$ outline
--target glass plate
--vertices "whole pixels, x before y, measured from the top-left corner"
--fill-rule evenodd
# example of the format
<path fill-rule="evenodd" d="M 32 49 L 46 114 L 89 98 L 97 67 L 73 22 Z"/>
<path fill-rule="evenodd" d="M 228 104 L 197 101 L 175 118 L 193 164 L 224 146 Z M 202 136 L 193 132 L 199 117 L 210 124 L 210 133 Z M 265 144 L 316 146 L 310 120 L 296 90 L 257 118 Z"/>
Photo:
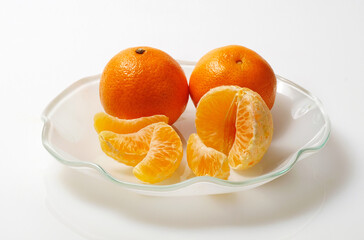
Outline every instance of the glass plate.
<path fill-rule="evenodd" d="M 93 127 L 93 118 L 94 114 L 103 110 L 99 98 L 98 90 L 100 75 L 83 78 L 66 89 L 50 102 L 44 111 L 42 117 L 44 123 L 42 135 L 42 141 L 44 146 L 52 156 L 65 165 L 82 169 L 96 169 L 100 174 L 123 187 L 143 194 L 164 196 L 181 195 L 198 195 L 228 193 L 250 189 L 259 186 L 287 173 L 298 161 L 313 154 L 322 148 L 328 140 L 330 133 L 330 122 L 319 99 L 306 90 L 294 83 L 277 75 L 277 97 L 272 111 L 274 126 L 274 133 L 271 145 L 261 162 L 249 170 L 239 171 L 232 170 L 228 181 L 206 176 L 196 178 L 188 167 L 185 154 L 180 166 L 172 177 L 158 184 L 145 184 L 139 181 L 132 173 L 132 168 L 124 165 L 106 156 L 100 148 L 97 134 Z M 191 133 L 196 132 L 194 122 L 195 108 L 190 99 L 186 109 L 174 126 L 181 135 L 185 153 L 186 141 Z M 188 79 L 194 67 L 194 63 L 179 61 Z"/>

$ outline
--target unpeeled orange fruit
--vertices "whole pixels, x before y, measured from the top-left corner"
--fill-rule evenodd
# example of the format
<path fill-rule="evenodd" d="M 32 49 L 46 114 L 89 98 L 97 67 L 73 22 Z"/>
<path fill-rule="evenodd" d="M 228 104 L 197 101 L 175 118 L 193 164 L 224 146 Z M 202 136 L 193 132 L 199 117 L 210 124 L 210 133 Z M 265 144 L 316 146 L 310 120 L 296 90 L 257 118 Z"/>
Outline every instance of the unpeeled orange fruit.
<path fill-rule="evenodd" d="M 169 123 L 173 124 L 185 110 L 189 95 L 187 80 L 181 67 L 173 58 L 163 51 L 149 47 L 132 47 L 124 50 L 115 55 L 108 63 L 104 69 L 100 81 L 99 90 L 101 103 L 107 114 L 123 119 L 131 119 L 155 115 L 166 115 L 169 119 Z"/>
<path fill-rule="evenodd" d="M 126 134 L 119 134 L 109 131 L 103 131 L 99 133 L 99 138 L 102 150 L 109 156 L 120 162 L 130 166 L 135 166 L 133 170 L 134 175 L 143 182 L 154 183 L 160 182 L 169 177 L 176 171 L 182 159 L 183 153 L 181 139 L 173 128 L 169 125 L 163 122 L 158 122 L 147 126 L 138 131 L 138 132 Z"/>
<path fill-rule="evenodd" d="M 235 86 L 221 86 L 212 89 L 202 97 L 197 106 L 195 123 L 198 135 L 206 146 L 213 148 L 226 154 L 231 168 L 236 169 L 246 169 L 253 166 L 260 161 L 263 156 L 268 149 L 272 139 L 273 133 L 273 124 L 271 112 L 259 94 L 247 88 L 242 88 Z"/>
<path fill-rule="evenodd" d="M 196 106 L 203 95 L 213 88 L 224 85 L 234 85 L 242 87 L 246 87 L 258 93 L 264 100 L 269 108 L 270 110 L 272 108 L 275 100 L 276 92 L 276 77 L 270 65 L 259 55 L 255 52 L 242 46 L 236 45 L 231 45 L 212 50 L 202 57 L 197 63 L 191 75 L 189 82 L 189 90 L 193 101 Z"/>
<path fill-rule="evenodd" d="M 212 148 L 205 146 L 197 134 L 190 134 L 187 144 L 187 161 L 190 168 L 196 176 L 208 176 L 220 178 L 225 180 L 229 177 L 230 173 L 230 168 L 228 163 L 228 159 L 226 155 Z"/>
<path fill-rule="evenodd" d="M 104 131 L 110 131 L 121 134 L 130 133 L 136 132 L 145 127 L 153 123 L 159 122 L 163 122 L 168 123 L 168 117 L 161 115 L 155 115 L 147 117 L 143 117 L 134 119 L 120 119 L 107 114 L 103 112 L 100 112 L 94 115 L 94 127 L 97 133 Z"/>

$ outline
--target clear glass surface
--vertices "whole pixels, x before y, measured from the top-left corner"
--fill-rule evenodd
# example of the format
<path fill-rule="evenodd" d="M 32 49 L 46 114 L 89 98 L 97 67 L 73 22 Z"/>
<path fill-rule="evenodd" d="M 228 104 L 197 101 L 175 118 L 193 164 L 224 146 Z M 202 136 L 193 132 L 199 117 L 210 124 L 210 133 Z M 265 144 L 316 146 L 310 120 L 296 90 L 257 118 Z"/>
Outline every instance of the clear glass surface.
<path fill-rule="evenodd" d="M 288 172 L 296 163 L 320 150 L 328 140 L 330 133 L 330 124 L 329 119 L 319 99 L 303 88 L 292 82 L 277 75 L 277 95 L 275 104 L 272 111 L 274 126 L 274 135 L 270 148 L 259 164 L 245 171 L 237 171 L 231 170 L 231 174 L 228 180 L 223 180 L 211 177 L 195 177 L 188 167 L 185 154 L 181 164 L 172 177 L 158 184 L 146 184 L 139 181 L 132 173 L 132 168 L 119 163 L 105 155 L 100 148 L 97 134 L 93 127 L 93 118 L 94 114 L 103 110 L 99 98 L 98 90 L 100 75 L 83 78 L 66 89 L 51 101 L 44 111 L 42 117 L 44 123 L 42 135 L 42 141 L 44 146 L 53 157 L 65 165 L 79 169 L 92 175 L 96 172 L 125 188 L 144 194 L 164 196 L 183 195 L 198 195 L 228 193 L 250 189 L 268 182 Z M 174 125 L 181 137 L 185 153 L 186 148 L 186 142 L 190 134 L 196 131 L 194 123 L 195 108 L 190 99 L 186 110 Z M 194 67 L 194 63 L 179 61 L 188 79 Z"/>

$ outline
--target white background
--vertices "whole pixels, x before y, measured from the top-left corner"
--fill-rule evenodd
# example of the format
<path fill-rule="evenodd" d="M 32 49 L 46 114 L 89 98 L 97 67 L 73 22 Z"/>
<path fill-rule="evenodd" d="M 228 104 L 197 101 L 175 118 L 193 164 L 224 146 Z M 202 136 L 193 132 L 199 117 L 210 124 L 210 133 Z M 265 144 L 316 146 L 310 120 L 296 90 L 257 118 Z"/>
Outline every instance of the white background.
<path fill-rule="evenodd" d="M 364 78 L 364 1 L 358 1 L 140 1 L 0 1 L 0 101 L 1 107 L 0 170 L 0 239 L 7 239 L 170 239 L 243 239 L 364 239 L 364 190 L 363 128 L 364 120 L 363 98 Z M 288 174 L 259 188 L 241 193 L 217 196 L 172 198 L 145 197 L 124 190 L 102 179 L 94 179 L 62 166 L 46 152 L 41 143 L 41 114 L 47 103 L 65 88 L 80 78 L 100 73 L 109 59 L 120 50 L 131 46 L 146 45 L 162 49 L 177 59 L 196 61 L 209 50 L 229 44 L 240 44 L 255 50 L 266 59 L 277 73 L 303 86 L 321 99 L 332 121 L 332 135 L 327 145 L 320 153 L 301 162 Z"/>

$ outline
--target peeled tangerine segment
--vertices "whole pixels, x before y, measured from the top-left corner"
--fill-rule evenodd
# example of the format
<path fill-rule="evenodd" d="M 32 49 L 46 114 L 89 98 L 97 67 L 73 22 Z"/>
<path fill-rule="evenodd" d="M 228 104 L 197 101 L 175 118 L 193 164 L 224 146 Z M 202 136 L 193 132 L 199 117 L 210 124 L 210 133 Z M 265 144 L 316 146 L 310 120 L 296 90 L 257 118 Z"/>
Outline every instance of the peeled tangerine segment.
<path fill-rule="evenodd" d="M 237 86 L 223 86 L 221 87 L 217 87 L 212 89 L 201 98 L 198 104 L 196 111 L 196 117 L 195 122 L 197 133 L 201 139 L 203 143 L 207 146 L 215 149 L 221 152 L 224 152 L 227 156 L 228 152 L 225 146 L 228 137 L 234 141 L 234 132 L 228 136 L 226 130 L 227 130 L 227 126 L 234 127 L 235 121 L 235 116 L 228 116 L 229 109 L 235 106 L 232 104 L 237 93 L 241 88 Z M 232 111 L 232 115 L 234 115 L 235 111 Z"/>
<path fill-rule="evenodd" d="M 220 86 L 212 89 L 201 98 L 196 110 L 196 120 L 195 120 L 197 132 L 203 143 L 207 146 L 215 149 L 226 154 L 231 168 L 236 169 L 246 169 L 253 166 L 259 162 L 269 147 L 273 134 L 273 123 L 271 113 L 264 101 L 259 94 L 247 88 L 242 88 L 235 86 Z"/>
<path fill-rule="evenodd" d="M 163 122 L 160 122 L 149 125 L 135 133 L 123 134 L 119 134 L 108 131 L 103 131 L 99 133 L 99 138 L 102 150 L 109 156 L 118 161 L 130 166 L 135 166 L 133 172 L 136 177 L 142 181 L 150 183 L 157 183 L 171 176 L 177 169 L 182 159 L 183 154 L 182 143 L 180 138 L 174 129 L 169 125 Z"/>
<path fill-rule="evenodd" d="M 103 131 L 99 133 L 99 139 L 101 147 L 105 154 L 114 159 L 129 166 L 135 166 L 144 159 L 148 152 L 151 139 L 155 127 L 154 125 L 150 125 L 134 133 L 124 134 L 120 134 L 109 131 Z"/>
<path fill-rule="evenodd" d="M 210 147 L 206 147 L 197 134 L 190 134 L 187 144 L 187 161 L 190 168 L 196 176 L 208 176 L 220 178 L 225 180 L 229 177 L 230 173 L 230 168 L 228 164 L 228 159 L 226 155 Z"/>
<path fill-rule="evenodd" d="M 112 116 L 103 112 L 100 112 L 94 115 L 94 127 L 97 133 L 99 133 L 102 131 L 111 131 L 117 133 L 123 134 L 136 132 L 145 127 L 151 124 L 158 122 L 163 122 L 168 123 L 168 117 L 164 115 L 156 115 L 134 119 L 121 119 Z"/>
<path fill-rule="evenodd" d="M 271 112 L 259 94 L 246 88 L 243 88 L 238 92 L 236 120 L 235 125 L 236 132 L 235 133 L 235 139 L 228 156 L 230 166 L 235 169 L 246 169 L 253 166 L 261 160 L 269 147 L 273 136 L 273 124 Z"/>

